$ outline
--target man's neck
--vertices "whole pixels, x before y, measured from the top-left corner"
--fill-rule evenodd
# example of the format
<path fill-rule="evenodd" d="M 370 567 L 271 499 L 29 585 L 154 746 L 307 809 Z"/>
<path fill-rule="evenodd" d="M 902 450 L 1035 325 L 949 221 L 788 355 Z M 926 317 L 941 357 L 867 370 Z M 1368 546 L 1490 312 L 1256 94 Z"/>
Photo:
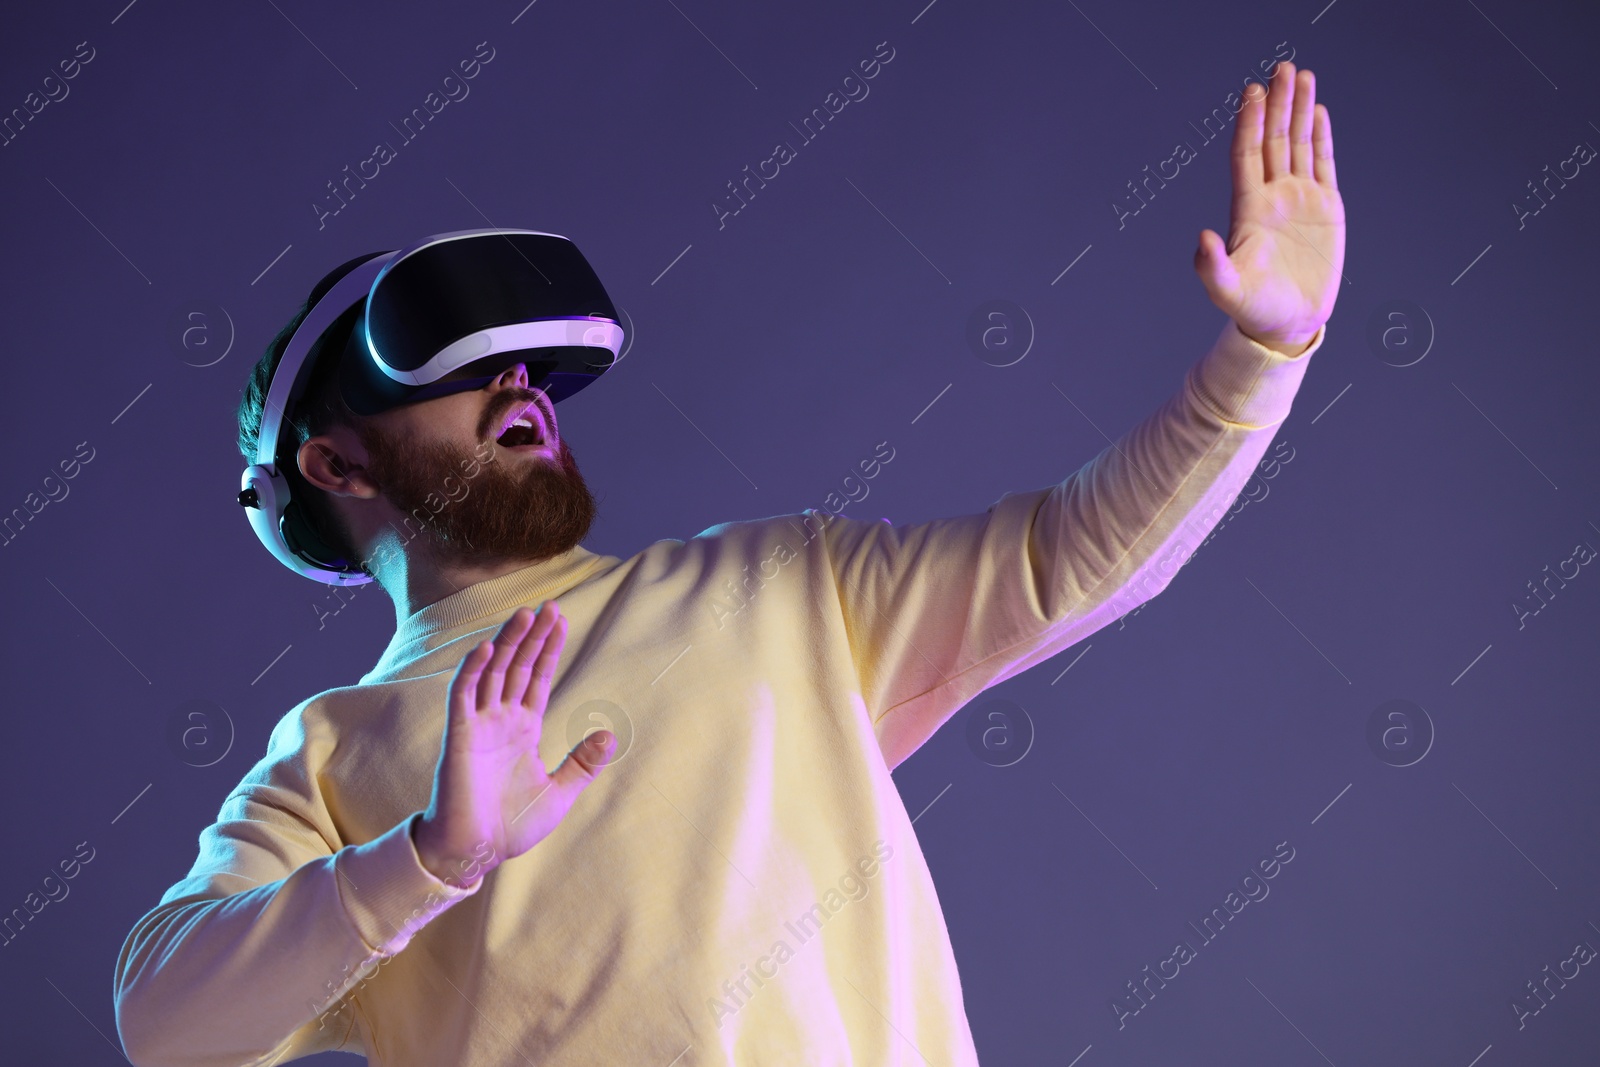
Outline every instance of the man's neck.
<path fill-rule="evenodd" d="M 542 561 L 518 558 L 504 559 L 481 563 L 407 558 L 397 562 L 377 577 L 395 605 L 397 629 L 411 615 L 447 597 L 478 583 L 500 577 Z"/>

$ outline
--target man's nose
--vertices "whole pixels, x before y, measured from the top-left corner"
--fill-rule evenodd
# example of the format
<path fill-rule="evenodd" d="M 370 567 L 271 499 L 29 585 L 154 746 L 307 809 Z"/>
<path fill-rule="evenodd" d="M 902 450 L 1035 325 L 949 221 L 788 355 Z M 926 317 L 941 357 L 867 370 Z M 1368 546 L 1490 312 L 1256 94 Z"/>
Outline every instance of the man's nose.
<path fill-rule="evenodd" d="M 497 384 L 502 387 L 516 386 L 525 389 L 529 387 L 529 379 L 525 363 L 519 362 L 505 369 L 496 379 Z"/>

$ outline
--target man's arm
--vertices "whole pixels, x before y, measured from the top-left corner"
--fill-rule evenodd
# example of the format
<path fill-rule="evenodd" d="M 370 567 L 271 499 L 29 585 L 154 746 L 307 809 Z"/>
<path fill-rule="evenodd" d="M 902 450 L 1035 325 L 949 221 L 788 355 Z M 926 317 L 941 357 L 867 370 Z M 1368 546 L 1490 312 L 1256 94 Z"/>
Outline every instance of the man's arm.
<path fill-rule="evenodd" d="M 1191 368 L 1179 393 L 1100 455 L 1053 488 L 1003 496 L 988 512 L 904 528 L 835 517 L 824 540 L 864 698 L 889 766 L 898 765 L 973 695 L 1063 650 L 1162 590 L 1241 490 L 1288 410 L 1338 297 L 1345 243 L 1345 218 L 1336 180 L 1329 111 L 1315 100 L 1315 76 L 1280 62 L 1269 95 L 1252 84 L 1237 118 L 1231 153 L 1233 191 L 1229 240 L 1203 229 L 1193 265 L 1211 300 L 1231 319 L 1211 351 Z"/>
<path fill-rule="evenodd" d="M 382 960 L 402 950 L 422 927 L 455 902 L 478 891 L 488 870 L 531 849 L 554 829 L 614 755 L 616 736 L 600 730 L 577 744 L 553 773 L 537 757 L 543 718 L 567 627 L 553 600 L 537 613 L 518 608 L 494 637 L 465 655 L 450 685 L 447 717 L 429 805 L 371 841 L 340 847 L 320 786 L 326 754 L 337 744 L 321 715 L 305 715 L 306 704 L 280 722 L 264 756 L 200 836 L 200 855 L 189 877 L 171 888 L 131 932 L 118 959 L 115 982 L 117 1024 L 126 1052 L 134 1064 L 209 1067 L 291 1059 L 321 1050 L 362 1048 L 351 1021 L 336 1018 L 338 1006 Z"/>
<path fill-rule="evenodd" d="M 1249 479 L 1283 419 L 1325 329 L 1296 357 L 1284 356 L 1245 337 L 1229 321 L 1212 350 L 1189 371 L 1179 392 L 1119 440 L 1054 487 L 1006 495 L 985 512 L 904 527 L 836 515 L 824 528 L 824 540 L 867 707 L 889 766 L 897 765 L 977 693 L 1057 654 L 1159 593 L 1207 536 Z"/>
<path fill-rule="evenodd" d="M 266 789 L 246 789 L 229 798 L 215 822 L 200 834 L 200 857 L 191 876 L 173 887 L 132 929 L 119 956 L 115 977 L 116 1024 L 125 1050 L 133 1064 L 233 1065 L 278 1057 L 278 1062 L 329 1049 L 360 1050 L 362 1042 L 339 1012 L 340 1002 L 385 958 L 401 950 L 421 927 L 453 902 L 478 890 L 481 878 L 461 888 L 438 879 L 422 865 L 410 833 L 416 814 L 372 841 L 331 851 L 321 833 Z"/>

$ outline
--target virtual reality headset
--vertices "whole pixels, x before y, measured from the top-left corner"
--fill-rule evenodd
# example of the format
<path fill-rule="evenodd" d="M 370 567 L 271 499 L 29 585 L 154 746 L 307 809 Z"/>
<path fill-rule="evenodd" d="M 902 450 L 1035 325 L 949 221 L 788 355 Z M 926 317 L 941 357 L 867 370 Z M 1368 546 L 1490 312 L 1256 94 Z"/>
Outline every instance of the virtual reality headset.
<path fill-rule="evenodd" d="M 244 470 L 239 498 L 258 537 L 275 558 L 295 572 L 328 585 L 351 586 L 373 581 L 357 561 L 342 559 L 318 537 L 294 501 L 282 468 L 298 463 L 291 449 L 278 455 L 285 413 L 294 410 L 307 388 L 315 361 L 335 359 L 339 391 L 351 410 L 366 417 L 409 403 L 483 387 L 510 365 L 525 364 L 530 384 L 556 403 L 584 389 L 617 361 L 625 338 L 618 314 L 590 264 L 567 237 L 530 230 L 484 229 L 435 234 L 398 250 L 361 259 L 310 308 L 288 342 L 270 382 L 254 463 Z M 338 352 L 319 344 L 335 325 L 349 322 L 348 340 Z"/>

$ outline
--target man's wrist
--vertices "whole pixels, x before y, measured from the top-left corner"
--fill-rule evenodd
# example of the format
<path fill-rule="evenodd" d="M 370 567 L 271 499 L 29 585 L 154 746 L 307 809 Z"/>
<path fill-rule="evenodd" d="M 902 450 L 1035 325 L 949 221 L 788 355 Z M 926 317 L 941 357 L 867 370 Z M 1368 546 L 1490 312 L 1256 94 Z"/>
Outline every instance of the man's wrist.
<path fill-rule="evenodd" d="M 1314 330 L 1309 333 L 1295 334 L 1280 338 L 1269 338 L 1257 337 L 1236 323 L 1239 332 L 1252 341 L 1288 357 L 1295 357 L 1306 351 L 1317 335 L 1318 330 Z"/>
<path fill-rule="evenodd" d="M 433 827 L 424 814 L 414 817 L 411 822 L 410 837 L 419 865 L 439 881 L 458 888 L 468 888 L 494 866 L 493 849 L 485 844 L 479 846 L 470 857 L 445 856 L 434 839 Z"/>

